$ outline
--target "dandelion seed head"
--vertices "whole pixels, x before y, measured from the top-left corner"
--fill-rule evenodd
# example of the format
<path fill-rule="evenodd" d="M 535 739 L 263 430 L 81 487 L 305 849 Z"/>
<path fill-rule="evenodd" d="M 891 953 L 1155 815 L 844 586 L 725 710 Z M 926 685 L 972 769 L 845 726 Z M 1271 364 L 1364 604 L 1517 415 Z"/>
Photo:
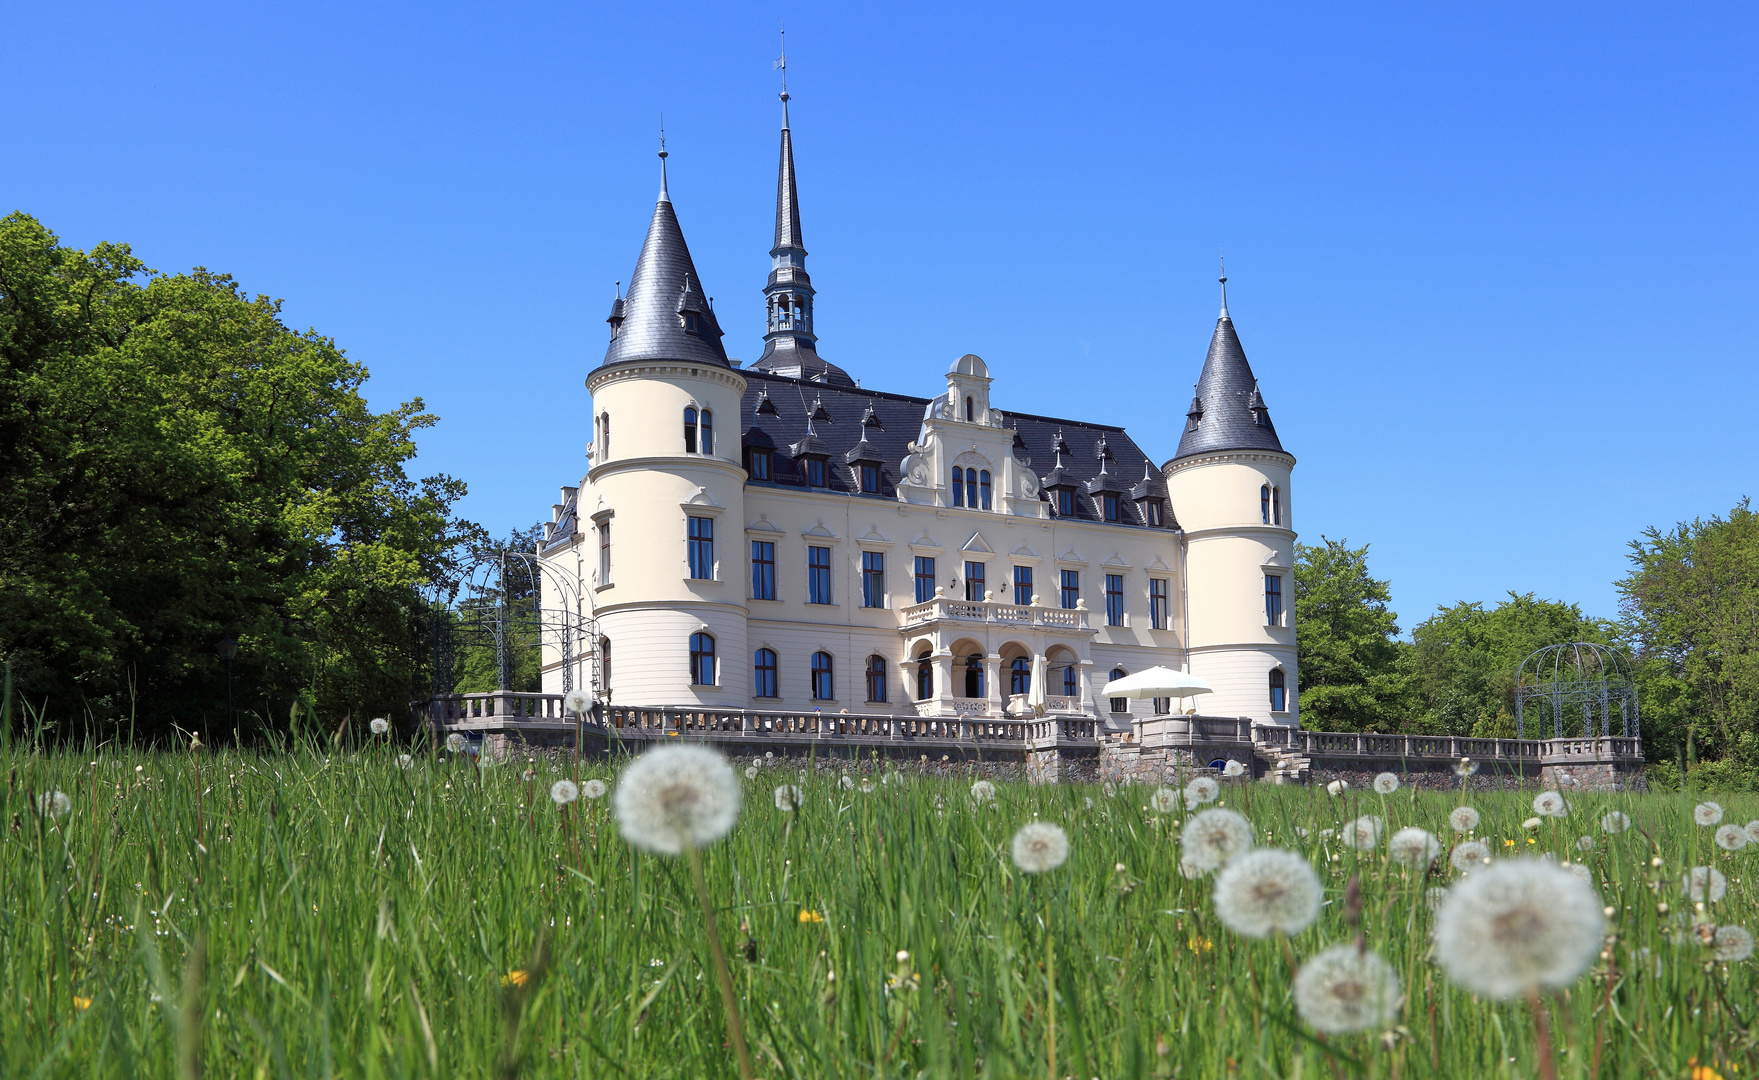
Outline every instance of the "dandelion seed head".
<path fill-rule="evenodd" d="M 592 696 L 583 689 L 577 688 L 572 690 L 564 696 L 563 705 L 565 712 L 577 716 L 583 716 L 589 712 L 593 704 Z"/>
<path fill-rule="evenodd" d="M 1731 852 L 1739 850 L 1745 846 L 1750 841 L 1744 827 L 1730 824 L 1725 824 L 1718 827 L 1714 834 L 1715 843 L 1723 849 Z"/>
<path fill-rule="evenodd" d="M 1392 794 L 1397 791 L 1400 785 L 1400 781 L 1397 775 L 1391 772 L 1381 772 L 1373 779 L 1373 789 L 1377 794 L 1384 795 Z"/>
<path fill-rule="evenodd" d="M 369 729 L 373 735 L 386 735 L 390 730 L 390 724 L 388 718 L 380 717 L 371 719 L 369 723 Z"/>
<path fill-rule="evenodd" d="M 41 794 L 38 800 L 39 812 L 45 816 L 57 818 L 65 815 L 70 812 L 72 804 L 70 797 L 59 789 Z"/>
<path fill-rule="evenodd" d="M 740 807 L 741 791 L 733 771 L 720 754 L 705 746 L 688 744 L 667 744 L 648 751 L 623 770 L 612 801 L 622 835 L 634 846 L 660 854 L 677 855 L 689 847 L 702 847 L 724 836 L 734 826 Z"/>
<path fill-rule="evenodd" d="M 1729 962 L 1738 962 L 1750 957 L 1754 949 L 1754 935 L 1744 927 L 1737 925 L 1726 925 L 1717 928 L 1712 939 L 1715 958 L 1720 961 Z"/>
<path fill-rule="evenodd" d="M 1619 833 L 1625 831 L 1630 827 L 1631 821 L 1628 815 L 1621 811 L 1613 810 L 1605 814 L 1601 820 L 1601 828 L 1608 833 Z"/>
<path fill-rule="evenodd" d="M 1552 863 L 1531 859 L 1500 861 L 1471 874 L 1455 885 L 1438 913 L 1434 937 L 1436 957 L 1450 979 L 1471 992 L 1504 1000 L 1537 988 L 1559 988 L 1574 982 L 1600 953 L 1604 923 L 1600 900 L 1588 884 Z"/>
<path fill-rule="evenodd" d="M 1214 801 L 1219 795 L 1221 785 L 1211 776 L 1196 776 L 1184 787 L 1184 797 L 1188 809 L 1194 809 L 1198 806 Z M 1154 804 L 1158 812 L 1169 813 L 1175 808 L 1174 793 L 1171 788 L 1161 788 L 1155 793 Z"/>
<path fill-rule="evenodd" d="M 600 779 L 589 779 L 582 787 L 582 793 L 588 800 L 596 800 L 601 798 L 607 793 L 607 785 Z"/>
<path fill-rule="evenodd" d="M 1591 869 L 1582 863 L 1567 863 L 1562 865 L 1562 869 L 1586 883 L 1592 885 L 1593 879 Z"/>
<path fill-rule="evenodd" d="M 980 779 L 971 784 L 970 797 L 974 804 L 980 805 L 995 799 L 995 787 L 991 781 Z"/>
<path fill-rule="evenodd" d="M 1750 843 L 1759 843 L 1759 820 L 1749 821 L 1744 827 L 1744 830 L 1747 834 Z"/>
<path fill-rule="evenodd" d="M 1449 857 L 1450 864 L 1458 871 L 1463 874 L 1482 868 L 1491 861 L 1491 851 L 1488 845 L 1482 841 L 1473 840 L 1461 843 L 1455 846 Z"/>
<path fill-rule="evenodd" d="M 1427 869 L 1441 853 L 1442 844 L 1433 834 L 1419 827 L 1412 826 L 1397 830 L 1389 841 L 1389 855 L 1399 865 L 1414 869 Z"/>
<path fill-rule="evenodd" d="M 1382 819 L 1374 815 L 1364 815 L 1346 824 L 1341 831 L 1342 842 L 1345 846 L 1361 850 L 1371 850 L 1377 847 L 1383 823 Z"/>
<path fill-rule="evenodd" d="M 1534 798 L 1532 806 L 1535 812 L 1542 817 L 1562 817 L 1568 815 L 1568 807 L 1562 795 L 1555 791 L 1543 791 Z"/>
<path fill-rule="evenodd" d="M 1477 773 L 1480 768 L 1480 763 L 1469 757 L 1463 756 L 1452 766 L 1455 775 L 1463 779 L 1467 778 Z"/>
<path fill-rule="evenodd" d="M 1399 978 L 1391 965 L 1374 950 L 1360 950 L 1353 944 L 1334 945 L 1310 958 L 1301 968 L 1294 981 L 1293 991 L 1297 1009 L 1306 1024 L 1328 1035 L 1384 1028 L 1394 1023 L 1402 999 Z"/>
<path fill-rule="evenodd" d="M 1177 809 L 1179 795 L 1172 788 L 1162 787 L 1156 789 L 1149 797 L 1149 808 L 1157 814 L 1171 814 Z"/>
<path fill-rule="evenodd" d="M 445 746 L 448 751 L 454 753 L 462 753 L 466 747 L 467 741 L 464 735 L 457 733 L 453 733 L 448 735 L 445 741 Z"/>
<path fill-rule="evenodd" d="M 1349 789 L 1349 785 L 1347 781 L 1341 779 L 1337 779 L 1327 783 L 1326 788 L 1328 794 L 1335 797 L 1340 795 Z"/>
<path fill-rule="evenodd" d="M 1448 820 L 1451 827 L 1455 832 L 1466 833 L 1475 830 L 1481 821 L 1480 813 L 1474 808 L 1469 806 L 1459 806 L 1450 812 Z"/>
<path fill-rule="evenodd" d="M 1227 863 L 1218 874 L 1212 896 L 1218 918 L 1231 930 L 1247 937 L 1264 938 L 1276 933 L 1295 935 L 1310 926 L 1319 914 L 1324 889 L 1308 861 L 1294 852 L 1277 849 L 1257 849 L 1244 852 Z"/>
<path fill-rule="evenodd" d="M 1225 777 L 1237 777 L 1243 775 L 1246 769 L 1243 763 L 1233 759 L 1228 759 L 1225 764 L 1222 771 Z"/>
<path fill-rule="evenodd" d="M 1578 850 L 1585 852 L 1593 851 L 1597 847 L 1597 842 L 1594 837 L 1587 835 L 1579 837 L 1576 843 Z"/>
<path fill-rule="evenodd" d="M 1181 857 L 1178 866 L 1179 873 L 1186 879 L 1199 879 L 1209 872 L 1204 868 L 1200 867 L 1193 863 L 1187 858 Z"/>
<path fill-rule="evenodd" d="M 844 773 L 839 779 L 839 786 L 845 790 L 852 790 L 857 786 L 854 778 Z"/>
<path fill-rule="evenodd" d="M 1114 797 L 1117 793 L 1117 785 L 1111 781 L 1107 781 L 1102 784 L 1102 792 L 1108 797 Z"/>
<path fill-rule="evenodd" d="M 553 802 L 560 806 L 569 804 L 577 800 L 580 795 L 580 789 L 572 780 L 563 779 L 555 782 L 550 789 L 550 796 Z"/>
<path fill-rule="evenodd" d="M 1194 815 L 1185 825 L 1181 834 L 1183 860 L 1206 872 L 1220 867 L 1236 856 L 1250 849 L 1253 843 L 1251 824 L 1244 816 L 1232 810 L 1214 807 Z"/>
<path fill-rule="evenodd" d="M 1094 800 L 1090 797 L 1084 797 L 1084 808 L 1090 810 L 1094 808 Z"/>
<path fill-rule="evenodd" d="M 797 785 L 789 784 L 782 784 L 775 788 L 773 794 L 774 805 L 778 811 L 791 812 L 799 808 L 804 803 L 804 793 Z"/>
<path fill-rule="evenodd" d="M 1537 817 L 1533 817 L 1527 819 L 1522 822 L 1522 827 L 1527 830 L 1531 831 L 1539 829 L 1543 823 L 1541 818 Z"/>
<path fill-rule="evenodd" d="M 864 778 L 860 781 L 859 790 L 864 793 L 870 793 L 874 791 L 877 786 L 873 780 Z"/>
<path fill-rule="evenodd" d="M 1721 822 L 1724 816 L 1724 811 L 1720 804 L 1712 801 L 1706 801 L 1698 804 L 1694 807 L 1693 816 L 1695 823 L 1701 826 L 1707 827 L 1716 825 Z"/>
<path fill-rule="evenodd" d="M 1033 821 L 1022 826 L 1015 834 L 1012 841 L 1011 852 L 1015 865 L 1024 873 L 1043 873 L 1060 867 L 1067 859 L 1069 852 L 1069 841 L 1063 829 L 1051 822 Z"/>
<path fill-rule="evenodd" d="M 1688 874 L 1682 877 L 1682 889 L 1693 901 L 1714 903 L 1722 900 L 1727 892 L 1727 879 L 1722 872 L 1713 867 L 1699 866 L 1691 869 Z"/>
<path fill-rule="evenodd" d="M 398 755 L 397 764 L 400 769 L 407 770 L 413 769 L 414 761 L 411 755 L 406 753 Z"/>

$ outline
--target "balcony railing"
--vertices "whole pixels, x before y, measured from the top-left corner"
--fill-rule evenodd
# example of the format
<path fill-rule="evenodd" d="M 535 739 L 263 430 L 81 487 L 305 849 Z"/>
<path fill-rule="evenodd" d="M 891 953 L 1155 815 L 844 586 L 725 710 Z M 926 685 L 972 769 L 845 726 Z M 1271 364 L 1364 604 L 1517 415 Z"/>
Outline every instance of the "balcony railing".
<path fill-rule="evenodd" d="M 1019 605 L 990 601 L 969 601 L 937 597 L 927 602 L 904 608 L 902 612 L 903 622 L 906 627 L 944 620 L 949 621 L 1069 631 L 1089 630 L 1087 610 L 1047 607 L 1040 605 Z"/>

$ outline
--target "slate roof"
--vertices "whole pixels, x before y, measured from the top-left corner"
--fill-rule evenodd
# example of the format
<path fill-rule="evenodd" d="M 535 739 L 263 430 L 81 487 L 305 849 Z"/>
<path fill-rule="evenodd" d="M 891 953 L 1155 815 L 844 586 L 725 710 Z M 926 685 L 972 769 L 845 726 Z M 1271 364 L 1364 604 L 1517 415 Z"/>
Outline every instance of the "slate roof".
<path fill-rule="evenodd" d="M 617 332 L 608 345 L 602 366 L 640 360 L 677 360 L 729 366 L 721 339 L 723 334 L 709 306 L 663 181 L 662 188 L 626 296 L 614 306 L 610 321 Z M 685 313 L 694 314 L 700 329 L 695 334 L 685 329 Z"/>
<path fill-rule="evenodd" d="M 1214 452 L 1241 450 L 1264 450 L 1286 453 L 1277 435 L 1228 312 L 1224 293 L 1223 304 L 1188 414 L 1186 426 L 1173 460 Z"/>
<path fill-rule="evenodd" d="M 829 489 L 833 492 L 894 501 L 899 467 L 918 433 L 931 399 L 791 378 L 747 368 L 748 388 L 741 405 L 741 430 L 745 447 L 774 448 L 771 482 L 752 481 L 750 486 L 805 487 L 804 469 L 788 455 L 807 436 L 807 413 L 817 401 L 823 411 L 813 425 L 814 440 L 830 458 Z M 1062 456 L 1063 474 L 1078 485 L 1078 494 L 1085 494 L 1102 473 L 1097 448 L 1103 438 L 1109 457 L 1105 489 L 1127 493 L 1147 471 L 1159 472 L 1122 428 L 1015 412 L 1004 412 L 1006 426 L 1015 432 L 1015 457 L 1028 459 L 1035 476 L 1050 474 L 1056 460 L 1053 443 L 1059 434 L 1069 449 Z M 863 496 L 845 463 L 853 458 L 877 455 L 882 467 L 881 494 Z M 1099 520 L 1090 501 L 1085 497 L 1076 499 L 1078 520 Z M 756 411 L 764 397 L 777 409 L 773 415 Z M 1133 505 L 1126 510 L 1125 524 L 1140 524 Z"/>

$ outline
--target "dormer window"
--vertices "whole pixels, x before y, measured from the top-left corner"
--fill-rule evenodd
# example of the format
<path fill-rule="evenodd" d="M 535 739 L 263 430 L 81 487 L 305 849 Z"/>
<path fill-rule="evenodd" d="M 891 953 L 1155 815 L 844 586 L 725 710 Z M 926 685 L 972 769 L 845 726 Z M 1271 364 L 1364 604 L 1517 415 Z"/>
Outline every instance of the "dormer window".
<path fill-rule="evenodd" d="M 1145 523 L 1151 527 L 1160 527 L 1162 523 L 1162 505 L 1159 500 L 1150 499 L 1143 502 L 1143 508 Z"/>
<path fill-rule="evenodd" d="M 860 483 L 862 494 L 880 494 L 880 469 L 878 465 L 863 463 L 860 467 Z"/>
<path fill-rule="evenodd" d="M 818 457 L 804 458 L 804 464 L 808 487 L 827 487 L 827 473 L 825 460 Z"/>
<path fill-rule="evenodd" d="M 748 471 L 751 480 L 767 481 L 772 478 L 772 450 L 760 448 L 753 448 L 750 452 Z"/>
<path fill-rule="evenodd" d="M 1105 493 L 1101 499 L 1104 520 L 1108 522 L 1118 522 L 1120 518 L 1120 502 L 1118 496 L 1112 493 Z"/>
<path fill-rule="evenodd" d="M 1067 488 L 1054 491 L 1056 512 L 1059 517 L 1072 518 L 1076 515 L 1074 492 Z"/>

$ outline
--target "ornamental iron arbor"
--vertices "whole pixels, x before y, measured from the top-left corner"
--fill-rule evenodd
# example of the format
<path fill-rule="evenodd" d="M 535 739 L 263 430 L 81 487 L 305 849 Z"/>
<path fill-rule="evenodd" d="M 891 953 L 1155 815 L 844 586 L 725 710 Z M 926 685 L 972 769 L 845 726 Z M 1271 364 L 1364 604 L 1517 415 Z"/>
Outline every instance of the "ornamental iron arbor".
<path fill-rule="evenodd" d="M 589 686 L 599 685 L 596 621 L 584 615 L 577 583 L 532 553 L 503 548 L 480 555 L 448 588 L 436 588 L 428 598 L 434 695 L 454 693 L 459 661 L 467 650 L 493 650 L 496 690 L 508 690 L 517 651 L 527 649 L 537 650 L 540 672 L 546 659 L 560 660 L 563 694 L 575 688 L 578 668 Z"/>
<path fill-rule="evenodd" d="M 1618 735 L 1629 737 L 1638 732 L 1638 700 L 1636 686 L 1625 657 L 1619 650 L 1595 643 L 1575 642 L 1541 648 L 1525 658 L 1518 669 L 1515 691 L 1517 737 L 1525 738 L 1524 715 L 1528 703 L 1549 706 L 1553 738 L 1564 738 L 1566 724 L 1573 729 L 1579 720 L 1581 737 L 1613 736 L 1611 717 L 1616 713 L 1620 718 Z"/>

